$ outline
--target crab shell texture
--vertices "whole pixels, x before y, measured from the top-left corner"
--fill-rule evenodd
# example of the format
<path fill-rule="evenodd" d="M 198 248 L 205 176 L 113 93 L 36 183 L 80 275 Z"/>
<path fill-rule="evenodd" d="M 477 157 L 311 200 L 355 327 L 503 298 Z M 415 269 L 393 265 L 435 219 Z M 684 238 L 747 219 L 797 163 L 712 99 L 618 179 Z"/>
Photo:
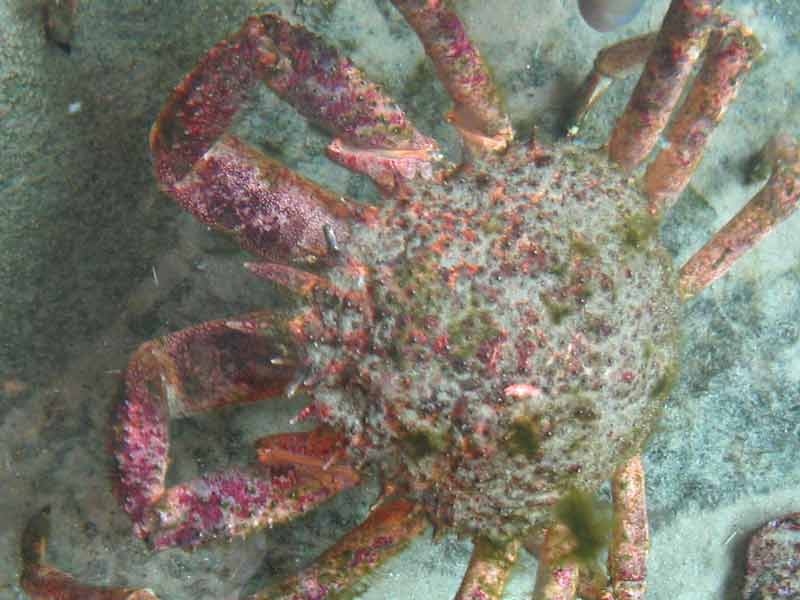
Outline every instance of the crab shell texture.
<path fill-rule="evenodd" d="M 627 183 L 624 176 L 597 154 L 566 146 L 547 150 L 515 145 L 503 157 L 481 161 L 441 184 L 417 184 L 412 198 L 383 207 L 371 225 L 353 225 L 332 269 L 325 275 L 339 288 L 367 294 L 370 318 L 367 324 L 362 307 L 322 294 L 315 302 L 326 334 L 307 347 L 308 358 L 316 370 L 334 363 L 342 365 L 311 390 L 317 414 L 346 435 L 351 463 L 358 467 L 373 466 L 394 480 L 403 480 L 437 525 L 496 538 L 517 537 L 548 520 L 553 503 L 571 488 L 596 489 L 622 460 L 638 452 L 659 413 L 675 369 L 678 303 L 670 260 L 657 241 L 655 221 L 642 209 L 647 204 Z M 354 260 L 367 270 L 346 268 Z"/>

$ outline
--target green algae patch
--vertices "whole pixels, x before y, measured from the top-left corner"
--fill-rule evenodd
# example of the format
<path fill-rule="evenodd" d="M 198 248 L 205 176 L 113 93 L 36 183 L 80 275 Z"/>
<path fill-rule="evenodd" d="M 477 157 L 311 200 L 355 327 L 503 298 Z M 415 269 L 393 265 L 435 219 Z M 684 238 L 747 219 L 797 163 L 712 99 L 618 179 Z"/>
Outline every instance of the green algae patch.
<path fill-rule="evenodd" d="M 546 309 L 551 320 L 554 324 L 558 325 L 568 316 L 573 313 L 573 308 L 568 305 L 554 301 L 549 298 L 545 295 L 541 293 L 540 297 Z"/>
<path fill-rule="evenodd" d="M 591 242 L 587 241 L 585 237 L 577 233 L 573 233 L 570 244 L 570 252 L 572 256 L 582 258 L 592 258 L 599 255 L 599 250 L 597 246 Z"/>
<path fill-rule="evenodd" d="M 676 361 L 667 366 L 663 374 L 657 381 L 649 393 L 649 397 L 661 401 L 665 400 L 668 397 L 677 381 L 679 376 L 679 369 Z"/>
<path fill-rule="evenodd" d="M 563 495 L 554 508 L 554 517 L 568 528 L 573 537 L 574 546 L 571 552 L 563 558 L 575 560 L 584 565 L 591 565 L 595 563 L 600 553 L 607 547 L 610 537 L 613 522 L 611 509 L 607 503 L 601 501 L 593 494 L 583 490 L 573 488 Z"/>
<path fill-rule="evenodd" d="M 465 311 L 462 317 L 449 321 L 447 328 L 448 339 L 452 350 L 452 354 L 458 358 L 464 360 L 475 356 L 482 345 L 499 337 L 502 333 L 489 310 L 483 309 L 473 306 Z"/>
<path fill-rule="evenodd" d="M 448 436 L 438 433 L 429 429 L 418 429 L 407 434 L 401 437 L 400 442 L 406 453 L 415 460 L 420 460 L 428 456 L 445 451 L 449 445 Z"/>
<path fill-rule="evenodd" d="M 660 219 L 645 212 L 637 212 L 626 217 L 620 229 L 621 238 L 624 245 L 633 249 L 639 249 L 645 242 L 657 236 L 660 223 Z"/>
<path fill-rule="evenodd" d="M 513 455 L 521 455 L 529 459 L 534 459 L 540 447 L 540 437 L 536 420 L 527 416 L 522 416 L 514 420 L 505 439 L 509 454 Z"/>

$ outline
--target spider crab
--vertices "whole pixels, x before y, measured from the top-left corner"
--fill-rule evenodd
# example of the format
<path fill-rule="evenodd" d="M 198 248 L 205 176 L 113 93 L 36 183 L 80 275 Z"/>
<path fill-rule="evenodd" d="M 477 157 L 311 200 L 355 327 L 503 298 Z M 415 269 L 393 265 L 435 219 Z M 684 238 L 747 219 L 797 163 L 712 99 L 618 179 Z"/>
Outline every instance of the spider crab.
<path fill-rule="evenodd" d="M 163 190 L 205 224 L 232 234 L 263 262 L 246 265 L 252 272 L 304 296 L 308 308 L 292 315 L 257 313 L 201 324 L 143 344 L 132 357 L 126 374 L 126 399 L 118 406 L 113 433 L 118 496 L 138 535 L 155 548 L 186 547 L 294 519 L 371 474 L 380 476 L 384 491 L 366 520 L 304 570 L 257 593 L 252 599 L 316 599 L 336 597 L 431 525 L 472 538 L 475 548 L 457 600 L 498 600 L 521 544 L 539 554 L 536 598 L 643 599 L 645 592 L 645 559 L 649 541 L 641 451 L 675 375 L 678 303 L 700 292 L 794 209 L 800 195 L 800 159 L 796 142 L 780 135 L 762 153 L 773 174 L 760 192 L 677 273 L 656 238 L 659 217 L 682 190 L 760 46 L 746 27 L 717 11 L 718 0 L 673 0 L 660 32 L 620 43 L 601 52 L 582 89 L 575 126 L 612 81 L 645 62 L 643 75 L 605 150 L 591 151 L 568 144 L 518 143 L 483 61 L 453 9 L 437 0 L 392 0 L 421 40 L 455 106 L 449 115 L 471 157 L 457 168 L 442 159 L 435 141 L 420 133 L 397 105 L 345 58 L 315 35 L 272 14 L 250 18 L 236 35 L 214 47 L 174 91 L 150 133 L 156 175 Z M 316 425 L 307 432 L 274 435 L 258 441 L 260 464 L 166 487 L 169 419 L 229 405 L 300 393 L 310 401 L 297 418 Z M 226 132 L 253 86 L 260 82 L 333 135 L 328 157 L 373 179 L 388 199 L 382 207 L 369 206 L 337 197 Z M 46 512 L 32 519 L 23 537 L 23 586 L 33 598 L 154 598 L 152 591 L 87 587 L 44 562 Z M 607 574 L 593 568 L 568 506 L 575 494 L 593 493 L 611 478 L 614 509 Z M 699 57 L 704 56 L 701 71 L 676 114 L 664 144 L 639 183 L 629 174 L 651 154 Z"/>

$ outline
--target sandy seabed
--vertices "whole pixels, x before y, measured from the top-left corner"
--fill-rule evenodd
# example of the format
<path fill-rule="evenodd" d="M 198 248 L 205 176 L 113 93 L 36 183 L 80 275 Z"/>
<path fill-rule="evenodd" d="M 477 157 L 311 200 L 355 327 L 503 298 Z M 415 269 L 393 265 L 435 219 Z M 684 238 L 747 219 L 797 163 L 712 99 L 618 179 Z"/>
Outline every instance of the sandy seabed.
<path fill-rule="evenodd" d="M 109 416 L 120 395 L 121 374 L 129 355 L 143 340 L 207 319 L 286 304 L 287 300 L 240 268 L 246 256 L 184 215 L 159 193 L 152 178 L 146 141 L 149 127 L 170 90 L 209 46 L 237 28 L 247 15 L 276 10 L 334 40 L 405 108 L 421 129 L 453 146 L 453 132 L 440 120 L 449 102 L 427 67 L 416 39 L 386 0 L 243 2 L 84 1 L 73 51 L 68 55 L 44 42 L 38 8 L 26 0 L 0 2 L 0 120 L 3 144 L 0 170 L 0 598 L 20 599 L 18 541 L 24 522 L 37 507 L 53 505 L 52 561 L 89 582 L 150 586 L 165 599 L 237 598 L 265 579 L 300 567 L 362 518 L 376 492 L 374 486 L 342 498 L 296 524 L 188 553 L 176 550 L 154 555 L 130 534 L 130 524 L 112 496 L 107 441 Z M 651 600 L 736 598 L 747 537 L 762 521 L 800 507 L 800 215 L 795 215 L 719 282 L 685 306 L 681 378 L 645 455 L 653 545 L 649 563 Z M 800 8 L 788 0 L 733 0 L 723 5 L 753 29 L 766 48 L 716 135 L 693 183 L 666 219 L 661 235 L 679 263 L 685 260 L 757 190 L 743 178 L 748 159 L 779 127 L 799 135 Z M 543 139 L 557 135 L 564 108 L 601 46 L 657 27 L 667 2 L 654 0 L 632 24 L 611 35 L 596 34 L 582 23 L 572 0 L 511 0 L 491 3 L 464 1 L 461 10 L 469 30 L 489 61 L 522 138 L 535 122 Z M 174 423 L 172 481 L 252 459 L 251 442 L 260 435 L 285 429 L 301 402 L 279 401 Z M 380 201 L 370 185 L 325 160 L 326 138 L 264 92 L 238 125 L 241 134 L 337 192 L 370 201 Z M 451 600 L 470 555 L 470 543 L 447 537 L 435 544 L 426 536 L 372 577 L 363 599 Z M 584 130 L 581 143 L 601 145 L 631 89 L 629 83 L 616 87 Z M 524 555 L 507 591 L 508 600 L 529 597 L 536 561 Z"/>

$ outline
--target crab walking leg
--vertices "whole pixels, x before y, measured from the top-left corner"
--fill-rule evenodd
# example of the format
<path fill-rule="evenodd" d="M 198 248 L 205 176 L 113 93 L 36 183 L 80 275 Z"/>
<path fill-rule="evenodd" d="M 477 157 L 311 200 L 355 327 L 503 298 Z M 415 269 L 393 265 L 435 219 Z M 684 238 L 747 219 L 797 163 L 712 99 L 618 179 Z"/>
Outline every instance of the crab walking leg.
<path fill-rule="evenodd" d="M 419 176 L 430 178 L 432 174 L 432 163 L 439 159 L 438 146 L 435 141 L 418 132 L 402 110 L 375 84 L 366 79 L 363 73 L 318 36 L 299 26 L 294 26 L 274 15 L 263 15 L 261 19 L 273 50 L 279 58 L 278 64 L 265 81 L 274 92 L 293 106 L 303 115 L 330 133 L 335 138 L 327 150 L 328 157 L 352 170 L 369 176 L 385 192 L 403 192 L 406 180 Z"/>
<path fill-rule="evenodd" d="M 681 270 L 679 280 L 679 291 L 683 299 L 691 298 L 724 274 L 734 264 L 736 260 L 770 233 L 774 227 L 790 216 L 797 209 L 800 198 L 800 144 L 789 135 L 783 134 L 772 139 L 762 152 L 762 160 L 772 168 L 772 174 L 764 187 L 701 249 L 690 258 Z"/>
<path fill-rule="evenodd" d="M 475 544 L 468 569 L 465 574 L 458 592 L 454 600 L 501 600 L 504 588 L 517 557 L 520 545 L 518 541 L 513 541 L 503 544 L 496 543 L 485 538 L 479 538 Z"/>
<path fill-rule="evenodd" d="M 313 564 L 296 575 L 251 596 L 248 600 L 332 600 L 351 588 L 360 580 L 403 549 L 426 528 L 427 522 L 421 507 L 405 499 L 396 499 L 385 502 L 374 509 L 363 523 L 342 538 Z"/>
<path fill-rule="evenodd" d="M 222 217 L 226 216 L 224 189 L 219 190 L 205 181 L 197 181 L 197 169 L 210 168 L 206 163 L 196 166 L 210 151 L 222 156 L 234 149 L 246 155 L 241 166 L 230 157 L 228 170 L 220 172 L 232 186 L 239 179 L 251 184 L 253 164 L 263 164 L 263 156 L 256 150 L 230 138 L 222 141 L 223 149 L 213 150 L 260 80 L 305 116 L 313 120 L 336 137 L 329 150 L 331 157 L 348 167 L 367 174 L 385 189 L 392 190 L 399 180 L 421 174 L 430 175 L 436 144 L 418 132 L 399 108 L 345 58 L 302 27 L 291 25 L 274 15 L 249 18 L 237 34 L 211 49 L 172 94 L 153 127 L 150 139 L 157 178 L 166 192 L 175 195 L 179 184 L 193 189 L 202 184 L 209 188 L 203 201 L 209 214 L 215 210 Z M 284 187 L 290 191 L 301 181 L 297 195 L 278 194 L 264 215 L 254 214 L 260 223 L 268 225 L 263 237 L 283 239 L 281 230 L 276 225 L 291 208 L 302 214 L 318 211 L 321 205 L 332 208 L 328 196 L 297 176 L 287 176 L 288 170 L 273 165 L 267 171 L 275 174 L 251 190 L 261 198 L 271 195 L 271 185 L 283 177 L 292 179 Z M 222 218 L 216 225 L 227 227 Z"/>
<path fill-rule="evenodd" d="M 731 21 L 712 33 L 703 65 L 666 136 L 667 145 L 648 167 L 644 179 L 645 192 L 650 201 L 650 212 L 654 215 L 661 213 L 675 200 L 688 183 L 701 159 L 708 139 L 724 116 L 729 105 L 735 98 L 745 75 L 749 72 L 753 61 L 761 52 L 762 48 L 751 31 L 738 22 Z"/>
<path fill-rule="evenodd" d="M 132 357 L 126 373 L 126 398 L 117 408 L 112 434 L 112 442 L 118 477 L 115 488 L 123 508 L 133 519 L 138 536 L 146 537 L 150 531 L 154 504 L 163 496 L 168 460 L 170 418 L 193 414 L 232 404 L 254 401 L 283 394 L 297 376 L 298 358 L 289 336 L 271 316 L 265 313 L 256 313 L 233 319 L 210 322 L 174 333 L 163 338 L 143 344 Z"/>
<path fill-rule="evenodd" d="M 580 575 L 578 563 L 567 556 L 574 548 L 574 537 L 567 526 L 557 521 L 553 526 L 548 529 L 537 554 L 538 564 L 538 570 L 536 580 L 536 588 L 533 596 L 534 600 L 575 600 Z"/>
<path fill-rule="evenodd" d="M 433 62 L 439 78 L 456 105 L 447 117 L 459 131 L 468 147 L 476 152 L 503 151 L 512 140 L 514 135 L 509 118 L 502 109 L 499 95 L 479 51 L 470 40 L 459 17 L 446 0 L 391 0 L 418 35 L 428 55 Z"/>
<path fill-rule="evenodd" d="M 584 120 L 590 111 L 610 87 L 614 81 L 626 78 L 634 73 L 645 62 L 653 47 L 658 33 L 654 32 L 625 40 L 601 50 L 595 59 L 592 70 L 577 93 L 571 122 L 567 129 L 568 136 L 574 137 L 578 132 Z"/>
<path fill-rule="evenodd" d="M 614 520 L 611 544 L 608 555 L 608 568 L 611 581 L 611 597 L 615 600 L 644 600 L 646 585 L 646 560 L 650 541 L 646 505 L 644 472 L 640 455 L 635 455 L 617 468 L 612 478 L 612 494 L 614 506 Z"/>
<path fill-rule="evenodd" d="M 672 0 L 653 49 L 625 110 L 612 132 L 609 144 L 609 154 L 612 160 L 621 165 L 623 169 L 630 171 L 647 157 L 667 123 L 694 65 L 704 46 L 712 20 L 715 15 L 714 9 L 722 0 Z"/>
<path fill-rule="evenodd" d="M 23 566 L 20 578 L 20 585 L 32 600 L 159 600 L 150 590 L 144 589 L 90 586 L 81 583 L 67 573 L 47 564 L 45 560 L 47 542 L 50 534 L 50 508 L 46 507 L 32 516 L 24 529 L 21 540 L 21 551 Z"/>

